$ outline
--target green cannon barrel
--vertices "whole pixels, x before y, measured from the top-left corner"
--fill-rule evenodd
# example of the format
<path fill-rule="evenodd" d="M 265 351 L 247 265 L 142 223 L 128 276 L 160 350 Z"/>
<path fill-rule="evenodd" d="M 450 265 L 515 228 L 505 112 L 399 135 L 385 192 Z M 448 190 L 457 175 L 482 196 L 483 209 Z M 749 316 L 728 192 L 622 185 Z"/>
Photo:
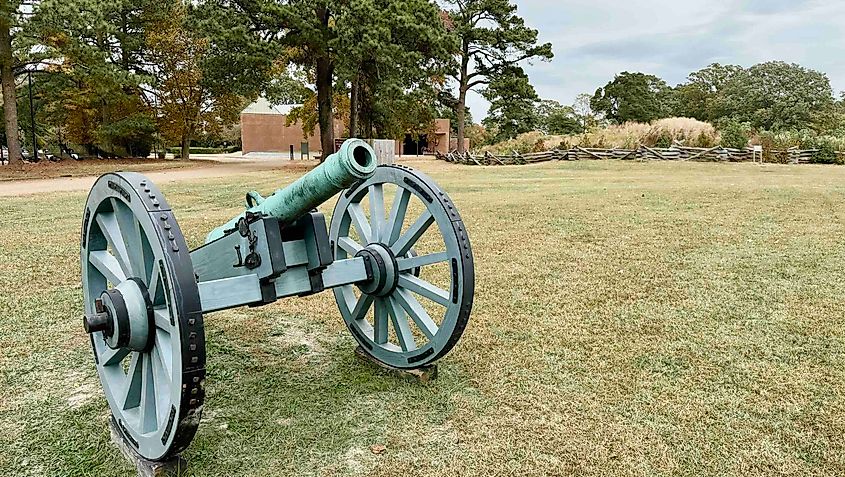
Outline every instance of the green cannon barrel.
<path fill-rule="evenodd" d="M 359 139 L 347 139 L 338 152 L 330 155 L 323 163 L 300 178 L 292 184 L 277 191 L 264 200 L 251 196 L 261 202 L 248 209 L 249 212 L 275 217 L 284 223 L 292 222 L 359 180 L 369 178 L 374 174 L 377 164 L 374 150 L 366 143 Z M 207 243 L 224 236 L 226 231 L 234 229 L 237 223 L 246 213 L 243 213 L 233 218 L 225 224 L 212 230 L 205 239 Z"/>

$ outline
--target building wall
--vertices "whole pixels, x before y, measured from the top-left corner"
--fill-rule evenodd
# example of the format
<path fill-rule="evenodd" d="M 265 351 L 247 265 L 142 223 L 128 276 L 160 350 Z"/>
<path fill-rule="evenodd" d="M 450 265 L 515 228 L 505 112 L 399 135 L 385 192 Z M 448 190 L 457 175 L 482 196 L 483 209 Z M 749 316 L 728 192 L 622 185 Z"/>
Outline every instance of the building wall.
<path fill-rule="evenodd" d="M 449 141 L 449 151 L 456 150 L 457 150 L 457 138 L 451 138 Z M 469 138 L 464 138 L 464 150 L 469 152 L 470 148 L 470 142 Z"/>
<path fill-rule="evenodd" d="M 280 114 L 250 113 L 243 112 L 240 117 L 242 141 L 244 154 L 252 152 L 273 152 L 288 153 L 292 144 L 295 151 L 300 151 L 301 142 L 308 141 L 310 153 L 318 153 L 321 149 L 319 126 L 315 128 L 314 134 L 306 138 L 300 122 L 285 126 L 287 116 Z M 450 119 L 436 119 L 434 136 L 429 138 L 429 147 L 432 151 L 436 151 L 444 154 L 457 147 L 454 138 L 450 138 Z M 335 121 L 335 137 L 341 137 L 345 126 L 339 121 Z M 404 153 L 401 141 L 396 141 L 396 153 L 400 155 Z M 465 144 L 470 145 L 467 138 Z"/>
<path fill-rule="evenodd" d="M 242 113 L 240 118 L 243 149 L 243 153 L 256 152 L 289 152 L 291 144 L 297 152 L 301 147 L 301 143 L 307 141 L 309 145 L 309 151 L 315 153 L 321 151 L 320 131 L 319 126 L 316 127 L 314 133 L 307 138 L 304 133 L 300 122 L 285 126 L 287 115 Z M 335 124 L 335 135 L 340 135 L 343 126 Z"/>

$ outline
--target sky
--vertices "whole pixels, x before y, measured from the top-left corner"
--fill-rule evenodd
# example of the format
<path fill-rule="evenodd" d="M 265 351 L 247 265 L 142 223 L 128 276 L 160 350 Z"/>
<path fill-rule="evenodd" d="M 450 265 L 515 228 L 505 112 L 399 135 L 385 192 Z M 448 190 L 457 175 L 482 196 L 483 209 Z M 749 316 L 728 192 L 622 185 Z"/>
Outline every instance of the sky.
<path fill-rule="evenodd" d="M 561 0 L 557 1 L 515 0 L 519 13 L 530 27 L 539 30 L 540 42 L 552 42 L 555 57 L 550 61 L 523 65 L 540 97 L 571 104 L 579 93 L 593 93 L 621 71 L 638 71 L 659 76 L 673 86 L 684 81 L 688 74 L 715 62 L 745 66 L 773 60 L 792 62 L 826 73 L 836 92 L 845 91 L 845 0 Z M 486 116 L 488 104 L 478 93 L 469 93 L 468 104 L 476 122 Z"/>

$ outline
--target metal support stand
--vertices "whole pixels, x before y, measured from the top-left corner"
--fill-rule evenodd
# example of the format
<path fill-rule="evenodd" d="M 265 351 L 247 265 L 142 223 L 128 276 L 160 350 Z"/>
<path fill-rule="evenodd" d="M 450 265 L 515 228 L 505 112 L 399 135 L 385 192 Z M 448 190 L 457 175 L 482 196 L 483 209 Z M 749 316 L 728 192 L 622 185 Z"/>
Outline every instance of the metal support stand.
<path fill-rule="evenodd" d="M 389 366 L 371 357 L 365 350 L 358 346 L 355 350 L 356 356 L 367 363 L 380 369 L 387 371 L 391 374 L 402 378 L 420 382 L 429 382 L 435 380 L 438 374 L 438 368 L 437 364 L 427 365 L 417 369 L 401 369 Z"/>
<path fill-rule="evenodd" d="M 136 468 L 139 477 L 166 477 L 183 475 L 187 467 L 187 461 L 179 455 L 167 461 L 163 461 L 159 462 L 146 460 L 135 452 L 127 443 L 118 429 L 113 417 L 110 421 L 110 430 L 112 442 L 115 444 L 128 462 Z"/>

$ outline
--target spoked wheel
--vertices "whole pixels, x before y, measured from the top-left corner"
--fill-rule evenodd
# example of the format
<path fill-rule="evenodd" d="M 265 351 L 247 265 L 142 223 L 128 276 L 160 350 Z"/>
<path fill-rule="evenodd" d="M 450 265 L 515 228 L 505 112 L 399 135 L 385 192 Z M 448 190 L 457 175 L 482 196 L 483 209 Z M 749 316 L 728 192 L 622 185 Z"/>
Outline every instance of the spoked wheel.
<path fill-rule="evenodd" d="M 150 460 L 163 460 L 183 450 L 191 441 L 198 425 L 204 397 L 205 349 L 200 299 L 187 246 L 175 218 L 159 190 L 144 176 L 134 173 L 117 173 L 101 176 L 90 191 L 84 214 L 81 242 L 82 279 L 85 311 L 84 326 L 90 336 L 97 370 L 114 419 L 127 442 L 143 457 Z"/>
<path fill-rule="evenodd" d="M 436 183 L 425 175 L 402 166 L 379 166 L 373 177 L 351 187 L 340 196 L 332 217 L 330 237 L 336 259 L 363 257 L 373 275 L 366 282 L 334 288 L 335 298 L 346 324 L 362 348 L 374 358 L 396 368 L 416 368 L 432 363 L 450 351 L 464 331 L 471 311 L 474 288 L 474 265 L 469 239 L 456 207 Z M 385 198 L 393 200 L 387 205 Z"/>

